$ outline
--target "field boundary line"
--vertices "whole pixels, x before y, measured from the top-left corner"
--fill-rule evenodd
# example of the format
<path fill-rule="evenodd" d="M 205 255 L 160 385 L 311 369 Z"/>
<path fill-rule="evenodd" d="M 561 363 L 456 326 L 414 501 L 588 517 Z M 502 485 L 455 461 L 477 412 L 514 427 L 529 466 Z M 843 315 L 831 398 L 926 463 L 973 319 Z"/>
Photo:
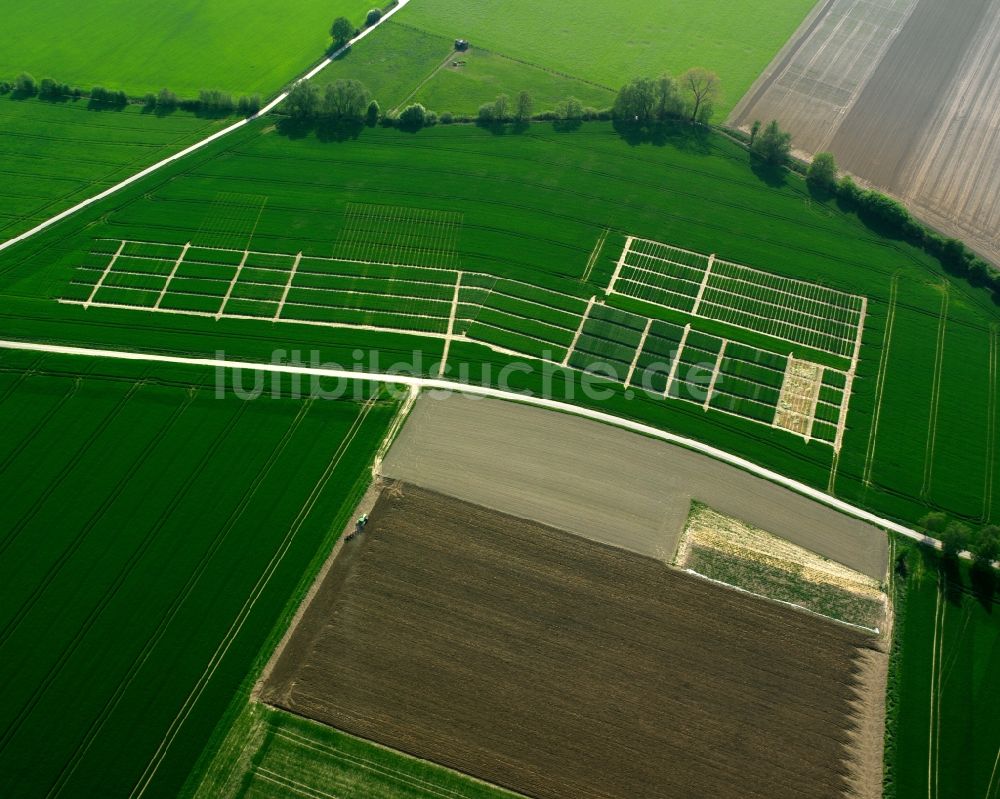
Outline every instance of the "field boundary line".
<path fill-rule="evenodd" d="M 581 282 L 587 282 L 591 275 L 608 236 L 610 232 L 610 228 L 605 228 L 598 238 L 594 248 L 588 260 L 583 274 L 581 278 Z"/>
<path fill-rule="evenodd" d="M 605 290 L 605 294 L 608 295 L 615 292 L 615 285 L 625 264 L 627 256 L 631 250 L 632 243 L 635 239 L 631 236 L 628 236 L 621 254 L 616 264 L 616 267 L 608 284 Z"/>
<path fill-rule="evenodd" d="M 627 390 L 630 386 L 631 380 L 637 364 L 643 350 L 653 321 L 651 316 L 647 321 L 635 350 L 635 353 L 631 362 L 624 384 Z"/>
<path fill-rule="evenodd" d="M 245 264 L 248 259 L 249 254 L 249 250 L 244 250 L 243 255 L 227 288 L 227 290 L 215 315 L 217 321 L 223 317 L 226 306 L 232 294 L 234 287 L 238 281 Z"/>
<path fill-rule="evenodd" d="M 571 356 L 581 335 L 592 308 L 597 298 L 593 295 L 588 302 L 586 309 L 580 319 L 579 324 L 572 340 L 565 354 L 562 365 L 567 367 Z"/>
<path fill-rule="evenodd" d="M 301 250 L 296 256 L 289 273 L 288 279 L 286 283 L 279 303 L 272 320 L 276 322 L 280 320 L 281 314 L 292 286 L 294 279 L 303 256 Z"/>
<path fill-rule="evenodd" d="M 711 400 L 721 369 L 728 340 L 723 337 L 710 380 L 703 407 L 705 411 L 709 410 Z"/>
<path fill-rule="evenodd" d="M 986 473 L 984 478 L 983 507 L 980 521 L 985 522 L 991 517 L 993 498 L 993 486 L 995 478 L 995 463 L 997 443 L 997 395 L 998 361 L 1000 361 L 1000 324 L 995 323 L 990 326 L 988 377 L 989 381 L 987 408 L 988 413 L 987 426 L 987 446 Z"/>
<path fill-rule="evenodd" d="M 328 368 L 210 358 L 60 345 L 28 341 L 0 340 L 0 349 L 40 352 L 62 355 L 226 369 L 258 370 L 267 373 L 312 375 L 337 379 L 354 380 L 450 391 L 517 402 L 586 418 L 680 446 L 703 454 L 784 487 L 852 517 L 940 550 L 940 541 L 896 522 L 854 505 L 818 489 L 718 447 L 644 423 L 563 401 L 486 386 L 463 383 L 452 380 L 375 372 L 361 372 Z M 961 556 L 971 559 L 971 554 L 966 552 Z"/>
<path fill-rule="evenodd" d="M 930 492 L 933 474 L 933 460 L 936 442 L 936 435 L 939 407 L 941 378 L 942 380 L 947 319 L 949 304 L 949 285 L 947 281 L 941 281 L 942 292 L 937 335 L 935 358 L 930 403 L 930 412 L 927 431 L 927 442 L 925 448 L 925 458 L 923 468 L 923 483 L 921 489 L 921 497 L 927 500 Z"/>
<path fill-rule="evenodd" d="M 682 355 L 691 327 L 690 322 L 684 326 L 681 339 L 674 356 L 663 395 L 665 399 L 670 397 L 670 391 L 678 370 Z"/>
<path fill-rule="evenodd" d="M 708 262 L 704 271 L 703 275 L 694 303 L 690 312 L 693 316 L 699 316 L 698 311 L 702 301 L 705 290 L 711 274 L 711 270 L 715 260 L 715 253 L 709 254 Z"/>
<path fill-rule="evenodd" d="M 454 336 L 454 327 L 461 288 L 462 272 L 458 271 L 457 273 L 445 337 L 441 364 L 439 368 L 438 375 L 440 377 L 444 375 L 451 343 Z"/>
<path fill-rule="evenodd" d="M 898 296 L 899 272 L 893 275 L 890 287 L 889 305 L 886 316 L 886 327 L 883 337 L 883 343 L 876 380 L 875 397 L 872 425 L 870 429 L 862 478 L 864 486 L 870 486 L 873 461 L 886 378 L 886 373 L 892 340 L 892 336 Z"/>
<path fill-rule="evenodd" d="M 281 92 L 256 113 L 238 121 L 141 170 L 116 184 L 58 213 L 19 235 L 0 243 L 0 252 L 30 238 L 51 226 L 125 188 L 169 164 L 182 159 L 188 155 L 266 115 L 286 99 L 292 86 L 311 79 L 356 43 L 365 37 L 407 5 L 410 0 L 396 0 L 395 5 L 383 13 L 380 19 L 372 25 L 365 28 L 338 49 L 331 53 L 312 68 L 289 84 L 289 89 Z"/>
<path fill-rule="evenodd" d="M 93 287 L 88 299 L 84 303 L 84 308 L 89 308 L 94 301 L 95 296 L 104 283 L 108 275 L 121 254 L 128 241 L 122 240 L 116 251 L 112 256 L 108 264 L 102 272 L 98 280 Z"/>
<path fill-rule="evenodd" d="M 170 272 L 166 277 L 156 302 L 153 307 L 153 310 L 159 310 L 162 302 L 169 289 L 170 285 L 174 278 L 183 260 L 192 245 L 190 241 L 184 244 L 179 255 L 174 262 Z"/>

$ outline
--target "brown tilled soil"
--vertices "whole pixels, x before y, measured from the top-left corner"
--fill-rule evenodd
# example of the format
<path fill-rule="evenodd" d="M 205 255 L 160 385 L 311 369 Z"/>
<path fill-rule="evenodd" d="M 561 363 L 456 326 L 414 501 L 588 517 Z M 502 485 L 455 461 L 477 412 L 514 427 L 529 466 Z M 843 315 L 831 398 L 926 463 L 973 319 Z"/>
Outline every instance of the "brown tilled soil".
<path fill-rule="evenodd" d="M 345 545 L 262 690 L 263 700 L 350 732 L 542 799 L 729 797 L 773 799 L 839 797 L 847 791 L 847 748 L 854 736 L 860 669 L 874 641 L 863 633 L 687 576 L 651 559 L 410 486 L 382 494 L 364 534 Z"/>

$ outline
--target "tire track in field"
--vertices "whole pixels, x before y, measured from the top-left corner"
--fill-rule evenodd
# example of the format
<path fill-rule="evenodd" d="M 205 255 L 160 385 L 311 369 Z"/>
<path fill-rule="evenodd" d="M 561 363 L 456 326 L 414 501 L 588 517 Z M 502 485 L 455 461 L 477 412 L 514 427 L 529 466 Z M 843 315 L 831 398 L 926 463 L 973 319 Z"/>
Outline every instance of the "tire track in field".
<path fill-rule="evenodd" d="M 873 467 L 875 447 L 884 391 L 888 363 L 891 346 L 893 327 L 897 301 L 900 273 L 897 271 L 892 278 L 890 286 L 890 294 L 884 334 L 876 381 L 875 400 L 872 423 L 867 444 L 863 474 L 863 483 L 866 488 L 871 485 L 871 476 Z"/>
<path fill-rule="evenodd" d="M 934 768 L 935 764 L 934 753 L 935 749 L 936 691 L 936 680 L 938 665 L 938 655 L 939 645 L 941 602 L 943 591 L 941 583 L 941 577 L 938 577 L 934 618 L 934 632 L 932 642 L 932 651 L 929 724 L 928 741 L 928 799 L 934 799 Z"/>
<path fill-rule="evenodd" d="M 234 428 L 246 409 L 248 403 L 241 403 L 240 407 L 214 441 L 197 465 L 190 473 L 138 547 L 133 552 L 99 602 L 80 626 L 73 638 L 21 708 L 12 724 L 0 736 L 0 752 L 4 751 L 13 739 L 19 729 L 65 666 L 81 643 L 158 536 L 179 501 L 196 482 L 215 453 Z"/>
<path fill-rule="evenodd" d="M 930 412 L 928 422 L 922 485 L 920 495 L 922 499 L 928 500 L 932 482 L 933 472 L 933 462 L 939 411 L 940 391 L 943 369 L 946 330 L 947 330 L 950 283 L 943 279 L 941 283 L 941 304 L 938 319 L 938 326 L 930 403 Z"/>
<path fill-rule="evenodd" d="M 286 740 L 299 747 L 318 752 L 329 758 L 340 761 L 356 769 L 360 768 L 419 791 L 423 794 L 442 799 L 464 799 L 465 793 L 437 784 L 401 770 L 393 768 L 373 759 L 364 757 L 355 753 L 348 753 L 334 746 L 308 738 L 287 728 L 272 724 L 268 724 L 275 737 Z"/>
<path fill-rule="evenodd" d="M 49 790 L 47 797 L 59 796 L 83 759 L 140 670 L 145 664 L 201 578 L 210 563 L 238 522 L 292 439 L 313 405 L 314 399 L 305 401 L 276 446 L 218 532 L 208 548 L 167 610 L 162 616 L 158 625 L 130 666 L 111 697 L 107 701 L 68 761 L 61 770 L 57 780 Z"/>
<path fill-rule="evenodd" d="M 96 526 L 125 490 L 138 472 L 156 450 L 164 438 L 191 404 L 195 396 L 187 396 L 186 401 L 178 405 L 150 442 L 146 445 L 138 458 L 107 494 L 101 503 L 51 565 L 45 575 L 35 583 L 31 593 L 0 630 L 0 650 L 3 647 L 64 567 L 83 544 Z"/>
<path fill-rule="evenodd" d="M 88 436 L 71 458 L 48 484 L 40 496 L 10 529 L 7 535 L 0 543 L 0 557 L 12 545 L 24 529 L 47 502 L 50 496 L 75 469 L 79 463 L 93 445 L 103 434 L 122 410 L 141 388 L 143 378 L 134 382 L 131 388 L 115 405 Z M 148 372 L 148 368 L 143 372 L 143 376 Z"/>
<path fill-rule="evenodd" d="M 997 455 L 997 399 L 998 363 L 1000 359 L 1000 323 L 995 323 L 990 327 L 989 338 L 989 354 L 988 373 L 987 424 L 986 439 L 987 443 L 986 464 L 986 473 L 984 478 L 983 497 L 983 507 L 980 517 L 981 522 L 987 522 L 992 515 L 993 497 L 993 490 L 995 479 L 995 463 Z"/>
<path fill-rule="evenodd" d="M 2 407 L 7 401 L 17 390 L 31 375 L 35 374 L 39 366 L 43 361 L 45 357 L 40 357 L 34 359 L 27 367 L 19 369 L 2 369 L 6 373 L 13 371 L 18 372 L 18 376 L 7 388 L 0 397 L 0 407 Z"/>
<path fill-rule="evenodd" d="M 83 381 L 83 377 L 77 377 L 70 388 L 36 423 L 31 429 L 8 454 L 0 464 L 0 477 L 29 445 L 59 411 L 78 391 Z M 0 405 L 4 402 L 0 399 Z"/>
<path fill-rule="evenodd" d="M 375 396 L 367 401 L 347 432 L 324 471 L 318 479 L 275 553 L 263 572 L 193 688 L 174 719 L 142 774 L 129 795 L 129 799 L 137 799 L 145 794 L 177 735 L 251 613 L 258 600 L 306 521 L 340 463 L 375 404 Z"/>

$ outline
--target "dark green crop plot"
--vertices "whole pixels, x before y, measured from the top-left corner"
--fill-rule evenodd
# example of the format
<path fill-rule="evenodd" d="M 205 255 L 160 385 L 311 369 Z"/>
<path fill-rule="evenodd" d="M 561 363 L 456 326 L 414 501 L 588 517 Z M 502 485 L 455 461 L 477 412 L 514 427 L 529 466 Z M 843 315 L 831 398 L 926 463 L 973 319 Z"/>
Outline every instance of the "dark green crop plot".
<path fill-rule="evenodd" d="M 0 257 L 0 284 L 10 336 L 133 348 L 270 360 L 273 350 L 312 350 L 325 362 L 349 366 L 362 351 L 365 369 L 404 362 L 417 372 L 435 375 L 443 340 L 406 335 L 404 330 L 446 330 L 453 271 L 407 283 L 412 273 L 363 270 L 384 268 L 309 259 L 335 259 L 359 207 L 409 209 L 407 218 L 461 220 L 461 228 L 447 246 L 451 265 L 464 273 L 454 333 L 470 338 L 451 342 L 448 374 L 496 383 L 515 351 L 561 364 L 590 295 L 603 295 L 629 234 L 868 299 L 863 338 L 839 462 L 831 457 L 848 359 L 719 320 L 699 318 L 613 294 L 605 304 L 692 330 L 681 361 L 705 372 L 697 382 L 687 367 L 676 386 L 695 398 L 703 396 L 723 338 L 741 346 L 724 352 L 710 407 L 663 398 L 673 346 L 654 323 L 632 377 L 641 383 L 654 363 L 653 392 L 636 391 L 627 399 L 621 382 L 604 379 L 605 397 L 584 397 L 578 372 L 506 374 L 508 386 L 549 392 L 703 440 L 894 517 L 913 522 L 932 504 L 966 519 L 997 518 L 994 460 L 997 425 L 984 426 L 996 412 L 991 332 L 999 317 L 986 292 L 947 278 L 924 253 L 873 232 L 833 204 L 818 203 L 794 175 L 775 187 L 753 175 L 743 150 L 721 136 L 668 130 L 658 146 L 626 143 L 609 125 L 595 123 L 567 133 L 536 123 L 520 134 L 499 135 L 469 126 L 441 126 L 414 133 L 369 128 L 347 141 L 284 137 L 264 119 Z M 58 298 L 84 300 L 121 240 L 213 247 L 222 228 L 235 253 L 182 274 L 192 290 L 183 301 L 170 294 L 161 308 L 191 307 L 204 317 L 59 305 Z M 770 427 L 768 413 L 779 377 L 743 365 L 746 346 L 783 360 L 788 354 L 826 366 L 812 441 Z M 356 240 L 382 259 L 411 263 L 414 239 L 365 228 Z M 255 251 L 247 262 L 255 287 L 238 286 L 225 310 L 248 318 L 214 318 L 243 249 Z M 272 322 L 280 302 L 277 286 L 300 251 L 304 283 L 289 293 L 280 324 Z M 391 287 L 363 305 L 320 296 L 333 285 L 359 294 L 366 282 Z M 631 367 L 627 345 L 611 354 L 620 378 Z M 585 330 L 584 351 L 610 340 L 608 331 Z M 335 328 L 301 324 L 324 319 L 354 326 Z M 155 304 L 155 290 L 140 287 L 142 304 Z M 235 204 L 248 210 L 238 220 L 227 209 Z M 332 281 L 305 272 L 345 275 Z M 951 475 L 972 474 L 966 486 Z"/>
<path fill-rule="evenodd" d="M 210 372 L 5 352 L 0 360 L 0 458 L 5 516 L 0 528 L 0 652 L 4 676 L 0 696 L 0 795 L 23 798 L 50 796 L 174 796 L 321 548 L 340 530 L 395 406 L 387 401 L 311 401 L 265 397 L 253 402 L 217 396 Z"/>
<path fill-rule="evenodd" d="M 900 550 L 907 553 L 908 575 L 896 577 L 897 625 L 895 629 L 890 678 L 890 706 L 887 761 L 891 775 L 886 794 L 887 799 L 944 799 L 948 797 L 995 797 L 1000 786 L 1000 697 L 1000 608 L 995 577 L 950 562 L 942 563 L 937 555 L 900 541 Z"/>

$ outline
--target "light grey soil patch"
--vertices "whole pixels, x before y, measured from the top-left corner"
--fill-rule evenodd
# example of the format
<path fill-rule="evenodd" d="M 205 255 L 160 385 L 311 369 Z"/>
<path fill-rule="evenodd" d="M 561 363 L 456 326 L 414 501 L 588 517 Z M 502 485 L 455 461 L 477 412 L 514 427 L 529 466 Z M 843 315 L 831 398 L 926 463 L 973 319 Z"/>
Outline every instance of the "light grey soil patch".
<path fill-rule="evenodd" d="M 383 474 L 505 513 L 516 515 L 667 562 L 672 561 L 693 498 L 878 580 L 886 576 L 888 543 L 882 531 L 702 454 L 589 420 L 509 402 L 455 395 L 445 399 L 423 395 L 383 463 Z"/>

